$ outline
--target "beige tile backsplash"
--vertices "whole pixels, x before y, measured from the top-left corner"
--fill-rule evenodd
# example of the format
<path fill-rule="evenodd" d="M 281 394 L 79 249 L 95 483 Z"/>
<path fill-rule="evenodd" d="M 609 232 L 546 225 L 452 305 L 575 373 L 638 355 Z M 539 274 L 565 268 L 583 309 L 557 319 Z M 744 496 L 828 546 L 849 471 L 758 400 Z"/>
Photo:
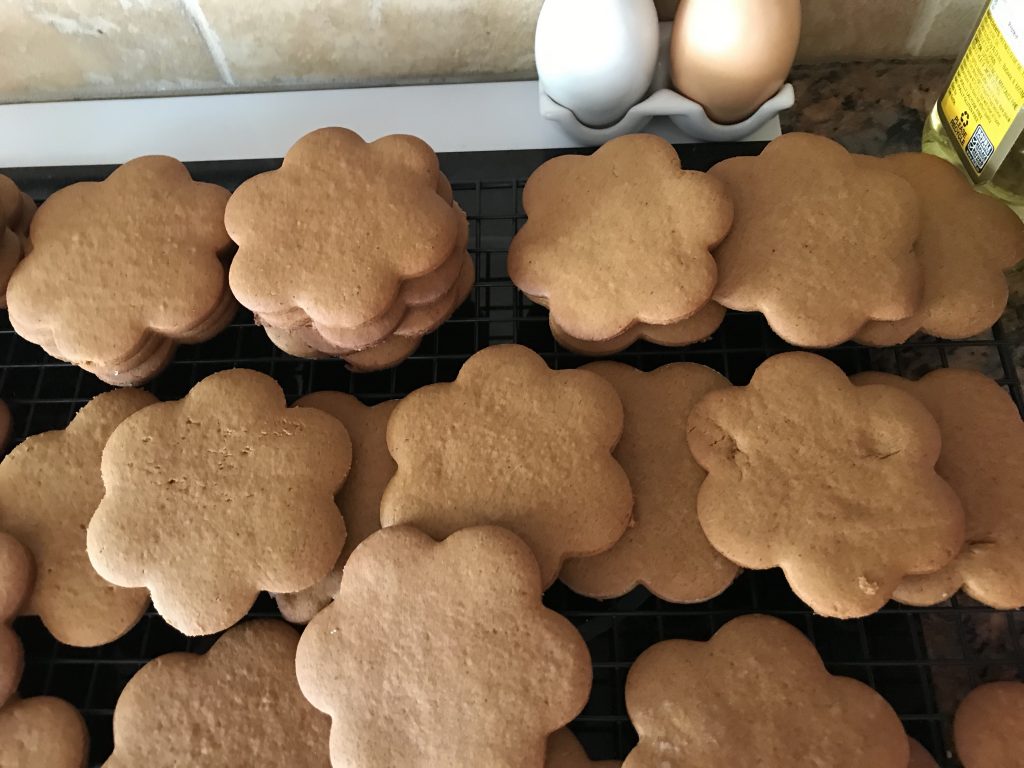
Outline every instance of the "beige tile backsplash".
<path fill-rule="evenodd" d="M 0 0 L 0 102 L 134 95 L 415 82 L 510 79 L 533 76 L 532 46 L 534 23 L 543 0 Z M 799 58 L 803 61 L 952 56 L 961 48 L 985 0 L 804 0 L 804 29 Z M 671 16 L 675 0 L 656 0 L 664 19 Z"/>

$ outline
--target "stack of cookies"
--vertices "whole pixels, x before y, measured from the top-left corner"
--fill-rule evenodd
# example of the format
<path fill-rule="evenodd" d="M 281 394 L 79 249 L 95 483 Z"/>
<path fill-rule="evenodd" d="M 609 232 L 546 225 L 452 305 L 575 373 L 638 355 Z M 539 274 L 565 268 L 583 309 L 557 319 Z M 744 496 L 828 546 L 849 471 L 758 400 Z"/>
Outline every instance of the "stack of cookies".
<path fill-rule="evenodd" d="M 112 385 L 131 386 L 147 382 L 169 363 L 178 344 L 206 341 L 227 326 L 237 309 L 228 289 L 224 262 L 234 248 L 222 224 L 228 190 L 213 184 L 194 182 L 185 166 L 169 156 L 141 157 L 119 167 L 105 181 L 76 183 L 51 195 L 32 219 L 32 248 L 11 275 L 7 290 L 10 322 L 20 336 L 37 344 L 55 358 L 74 363 Z"/>
<path fill-rule="evenodd" d="M 36 211 L 36 206 L 32 198 L 20 191 L 13 181 L 4 175 L 0 175 L 0 307 L 6 307 L 6 287 L 15 268 L 29 248 L 28 236 L 30 223 Z"/>
<path fill-rule="evenodd" d="M 927 154 L 911 153 L 884 158 L 857 156 L 825 137 L 794 133 L 777 138 L 757 157 L 730 157 L 704 174 L 681 170 L 675 149 L 655 136 L 627 136 L 610 141 L 590 157 L 562 156 L 548 161 L 530 176 L 522 200 L 529 219 L 510 245 L 508 266 L 511 278 L 530 299 L 549 308 L 551 333 L 562 346 L 585 355 L 611 355 L 642 339 L 670 347 L 704 340 L 721 324 L 725 309 L 762 312 L 771 328 L 790 345 L 823 348 L 854 340 L 873 346 L 897 345 L 920 331 L 943 338 L 964 339 L 988 330 L 1004 311 L 1009 293 L 1003 272 L 1024 259 L 1024 225 L 1003 203 L 976 192 L 953 165 Z"/>
<path fill-rule="evenodd" d="M 530 176 L 522 200 L 529 219 L 510 245 L 508 268 L 512 280 L 530 299 L 549 308 L 551 332 L 562 346 L 582 354 L 603 355 L 621 351 L 641 338 L 668 346 L 681 346 L 706 339 L 720 326 L 725 310 L 711 299 L 718 279 L 712 251 L 727 235 L 733 219 L 733 206 L 723 183 L 701 172 L 682 170 L 674 147 L 654 135 L 630 135 L 610 141 L 589 157 L 566 155 L 551 159 Z"/>
<path fill-rule="evenodd" d="M 468 226 L 465 215 L 453 201 L 451 188 L 429 146 L 412 136 L 392 135 L 367 144 L 356 133 L 340 128 L 325 128 L 306 135 L 289 150 L 280 169 L 258 175 L 240 186 L 227 205 L 226 227 L 240 247 L 230 271 L 230 284 L 238 300 L 252 311 L 273 342 L 285 352 L 306 358 L 341 357 L 355 371 L 378 370 L 396 365 L 415 351 L 423 336 L 437 329 L 468 298 L 476 275 L 467 249 Z"/>

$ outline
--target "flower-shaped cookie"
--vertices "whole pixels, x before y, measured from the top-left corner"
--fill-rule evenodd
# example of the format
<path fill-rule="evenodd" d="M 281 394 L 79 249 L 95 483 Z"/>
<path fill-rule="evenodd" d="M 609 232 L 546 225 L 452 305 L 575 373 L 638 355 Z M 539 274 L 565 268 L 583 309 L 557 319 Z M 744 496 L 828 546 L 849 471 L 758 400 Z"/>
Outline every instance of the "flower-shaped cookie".
<path fill-rule="evenodd" d="M 879 346 L 901 343 L 920 330 L 938 337 L 956 339 L 967 338 L 989 329 L 999 318 L 1006 306 L 1008 290 L 1004 271 L 1024 259 L 1024 224 L 1010 208 L 1000 201 L 975 191 L 960 169 L 940 158 L 924 153 L 904 153 L 884 158 L 862 158 L 868 167 L 889 171 L 903 177 L 913 188 L 921 201 L 921 231 L 914 248 L 924 270 L 924 293 L 918 310 L 906 320 L 868 322 L 855 337 L 859 342 Z"/>
<path fill-rule="evenodd" d="M 694 460 L 687 443 L 687 419 L 692 408 L 707 392 L 728 387 L 728 381 L 714 370 L 694 363 L 669 364 L 647 374 L 623 363 L 601 362 L 583 367 L 612 383 L 623 402 L 626 428 L 614 454 L 627 473 L 635 496 L 634 523 L 611 549 L 599 555 L 567 561 L 561 570 L 561 579 L 576 592 L 601 599 L 622 596 L 641 583 L 664 600 L 680 603 L 700 603 L 721 593 L 735 578 L 739 569 L 711 546 L 697 518 L 697 494 L 706 473 Z"/>
<path fill-rule="evenodd" d="M 345 542 L 345 526 L 333 499 L 348 473 L 352 449 L 344 425 L 327 414 L 311 408 L 287 408 L 282 390 L 272 378 L 254 371 L 237 368 L 211 375 L 194 386 L 183 400 L 149 406 L 117 426 L 103 451 L 101 471 L 106 492 L 87 530 L 87 554 L 98 573 L 112 583 L 126 587 L 148 587 L 157 610 L 170 625 L 189 635 L 208 634 L 228 628 L 245 616 L 260 591 L 295 592 L 319 582 L 333 567 Z"/>
<path fill-rule="evenodd" d="M 13 271 L 28 248 L 28 229 L 36 209 L 34 201 L 27 195 L 21 192 L 13 181 L 0 173 L 0 307 L 6 307 L 6 287 Z"/>
<path fill-rule="evenodd" d="M 81 715 L 73 706 L 61 699 L 45 696 L 24 699 L 14 699 L 0 710 L 0 766 L 14 768 L 83 768 L 88 757 L 89 737 L 85 722 Z"/>
<path fill-rule="evenodd" d="M 7 292 L 11 324 L 19 334 L 67 361 L 112 369 L 135 358 L 155 340 L 200 341 L 217 333 L 227 321 L 208 327 L 198 339 L 195 331 L 218 312 L 228 289 L 223 259 L 232 245 L 222 222 L 228 191 L 213 184 L 193 182 L 186 167 L 172 157 L 152 156 L 139 158 L 117 168 L 105 181 L 76 183 L 49 196 L 32 221 L 32 250 L 13 273 Z"/>
<path fill-rule="evenodd" d="M 24 666 L 24 655 L 21 641 L 8 624 L 17 616 L 20 607 L 31 589 L 34 568 L 29 551 L 10 534 L 0 532 L 0 708 L 17 690 Z"/>
<path fill-rule="evenodd" d="M 895 599 L 913 605 L 934 605 L 947 599 L 962 587 L 974 599 L 1001 610 L 1014 610 L 1024 606 L 1024 476 L 1024 423 L 1012 398 L 1001 386 L 979 372 L 940 368 L 915 383 L 894 375 L 870 372 L 854 377 L 857 384 L 884 384 L 899 388 L 923 402 L 940 427 L 942 449 L 935 469 L 954 489 L 964 505 L 966 529 L 964 548 L 953 562 L 935 573 L 905 578 L 894 593 Z"/>
<path fill-rule="evenodd" d="M 114 749 L 104 768 L 165 768 L 199 765 L 209 768 L 232 768 L 236 766 L 287 766 L 291 768 L 329 768 L 328 741 L 330 722 L 304 699 L 296 681 L 294 662 L 299 636 L 294 629 L 281 621 L 255 620 L 238 625 L 222 635 L 206 654 L 172 653 L 151 660 L 129 681 L 117 702 L 114 714 Z"/>
<path fill-rule="evenodd" d="M 0 528 L 14 534 L 30 551 L 37 568 L 34 586 L 20 613 L 39 616 L 47 628 L 61 643 L 83 647 L 100 646 L 119 638 L 139 621 L 150 599 L 145 589 L 124 589 L 108 583 L 95 572 L 86 554 L 86 528 L 104 493 L 100 465 L 103 448 L 116 426 L 135 412 L 158 401 L 143 390 L 127 389 L 100 394 L 81 409 L 66 429 L 47 432 L 27 438 L 0 463 Z"/>
<path fill-rule="evenodd" d="M 541 577 L 528 547 L 512 533 L 492 526 L 462 530 L 439 543 L 409 526 L 377 532 L 361 544 L 350 557 L 336 600 L 309 623 L 299 642 L 296 664 L 300 689 L 313 705 L 331 716 L 331 759 L 335 768 L 432 768 L 436 766 L 483 766 L 501 768 L 542 765 L 548 736 L 572 720 L 583 708 L 591 687 L 590 657 L 582 637 L 567 620 L 541 605 Z"/>
<path fill-rule="evenodd" d="M 546 758 L 543 768 L 619 768 L 621 761 L 612 760 L 602 761 L 591 761 L 575 736 L 569 729 L 564 728 L 551 735 L 548 741 Z"/>
<path fill-rule="evenodd" d="M 964 541 L 964 513 L 957 495 L 934 471 L 940 448 L 940 433 L 934 419 L 918 401 L 900 390 L 882 385 L 856 387 L 836 365 L 816 355 L 796 351 L 769 358 L 756 371 L 748 386 L 712 392 L 693 408 L 689 421 L 689 443 L 695 459 L 709 472 L 698 494 L 698 518 L 711 544 L 736 564 L 755 570 L 781 566 L 793 590 L 820 615 L 845 618 L 868 615 L 882 607 L 905 576 L 934 572 L 951 562 Z"/>
<path fill-rule="evenodd" d="M 668 347 L 677 347 L 686 346 L 706 340 L 719 328 L 725 317 L 725 308 L 712 301 L 707 304 L 692 317 L 666 325 L 636 324 L 619 336 L 603 341 L 582 341 L 567 335 L 553 321 L 549 320 L 549 325 L 553 338 L 562 346 L 578 354 L 597 357 L 615 354 L 626 349 L 641 340 Z"/>
<path fill-rule="evenodd" d="M 343 569 L 354 548 L 370 535 L 380 529 L 380 499 L 395 470 L 395 464 L 388 450 L 386 439 L 387 423 L 398 401 L 387 401 L 371 407 L 363 405 L 357 398 L 340 392 L 326 391 L 311 394 L 298 400 L 295 406 L 316 408 L 335 417 L 346 427 L 352 442 L 352 465 L 344 486 L 335 498 L 345 522 L 347 536 L 345 545 L 331 573 L 316 585 L 300 592 L 275 596 L 279 608 L 286 619 L 294 623 L 306 623 L 333 600 L 341 580 Z"/>
<path fill-rule="evenodd" d="M 961 703 L 956 712 L 953 725 L 954 737 L 957 755 L 965 768 L 1024 768 L 1024 682 L 1004 681 L 985 684 L 973 690 Z"/>
<path fill-rule="evenodd" d="M 707 642 L 680 640 L 662 641 L 644 652 L 631 667 L 626 682 L 626 707 L 640 740 L 623 764 L 623 768 L 662 768 L 669 766 L 791 768 L 795 765 L 837 768 L 907 768 L 909 756 L 908 740 L 898 717 L 886 701 L 867 685 L 851 678 L 829 675 L 814 647 L 800 631 L 778 618 L 749 614 L 730 621 Z"/>
<path fill-rule="evenodd" d="M 812 347 L 829 347 L 851 339 L 868 320 L 900 320 L 911 316 L 918 308 L 922 287 L 922 270 L 913 248 L 919 232 L 919 203 L 912 187 L 896 174 L 870 167 L 828 138 L 792 132 L 772 141 L 758 157 L 733 157 L 714 166 L 708 173 L 724 181 L 736 207 L 732 230 L 716 251 L 719 273 L 714 299 L 730 309 L 762 312 L 773 330 L 791 344 Z"/>
<path fill-rule="evenodd" d="M 641 134 L 613 139 L 589 157 L 566 155 L 547 161 L 529 177 L 522 201 L 529 219 L 511 243 L 507 265 L 511 278 L 524 293 L 537 298 L 550 308 L 552 321 L 569 336 L 582 341 L 603 341 L 620 335 L 637 323 L 664 325 L 691 317 L 707 304 L 714 290 L 717 270 L 710 251 L 727 235 L 732 219 L 732 204 L 721 182 L 700 172 L 681 170 L 677 151 L 662 138 Z"/>
<path fill-rule="evenodd" d="M 455 382 L 424 386 L 401 401 L 388 423 L 388 447 L 399 468 L 381 498 L 381 521 L 384 526 L 411 524 L 439 540 L 466 526 L 490 524 L 505 526 L 527 541 L 539 561 L 544 586 L 554 582 L 564 558 L 602 553 L 619 540 L 630 520 L 633 497 L 626 474 L 611 454 L 623 431 L 622 405 L 613 387 L 594 373 L 576 370 L 551 370 L 539 355 L 520 345 L 499 345 L 478 351 L 463 366 Z"/>
<path fill-rule="evenodd" d="M 356 134 L 343 128 L 324 128 L 306 135 L 288 150 L 281 168 L 248 179 L 233 193 L 225 214 L 226 227 L 240 247 L 230 267 L 230 287 L 240 302 L 258 314 L 267 316 L 302 310 L 315 325 L 355 329 L 383 315 L 393 306 L 404 280 L 425 275 L 439 268 L 452 253 L 465 220 L 438 192 L 439 167 L 436 155 L 424 142 L 412 136 L 392 135 L 367 144 Z"/>

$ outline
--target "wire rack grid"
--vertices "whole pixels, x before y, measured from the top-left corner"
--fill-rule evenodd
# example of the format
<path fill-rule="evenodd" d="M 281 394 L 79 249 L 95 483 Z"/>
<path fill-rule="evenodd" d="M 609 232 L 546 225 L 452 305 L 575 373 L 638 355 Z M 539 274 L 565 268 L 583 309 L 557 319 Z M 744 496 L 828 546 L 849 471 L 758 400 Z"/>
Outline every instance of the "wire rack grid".
<path fill-rule="evenodd" d="M 858 678 L 880 692 L 898 712 L 910 734 L 920 740 L 945 768 L 955 768 L 949 729 L 953 709 L 966 692 L 984 680 L 1024 678 L 1024 615 L 989 610 L 962 596 L 925 610 L 893 604 L 864 620 L 840 621 L 817 617 L 792 594 L 778 570 L 743 574 L 722 596 L 698 605 L 672 605 L 639 588 L 619 599 L 601 602 L 576 596 L 559 583 L 546 593 L 545 602 L 574 621 L 587 641 L 593 658 L 594 684 L 590 703 L 572 726 L 594 758 L 624 758 L 637 739 L 625 711 L 623 692 L 628 667 L 643 650 L 666 638 L 706 639 L 733 617 L 757 611 L 781 617 L 808 634 L 832 672 Z M 487 345 L 514 342 L 530 346 L 556 368 L 574 367 L 588 361 L 557 346 L 547 327 L 547 312 L 521 295 L 507 278 L 506 257 L 509 241 L 523 221 L 522 194 L 525 179 L 551 152 L 506 152 L 442 155 L 442 165 L 470 222 L 470 249 L 477 266 L 477 281 L 470 300 L 404 364 L 383 373 L 351 375 L 340 361 L 302 361 L 277 351 L 245 310 L 219 337 L 201 345 L 181 347 L 173 364 L 148 387 L 161 399 L 181 398 L 196 381 L 216 371 L 237 365 L 263 371 L 279 381 L 290 400 L 315 390 L 332 389 L 353 393 L 368 403 L 398 397 L 428 383 L 452 380 L 468 356 Z M 148 660 L 171 651 L 205 651 L 215 638 L 187 638 L 170 628 L 151 610 L 133 630 L 116 642 L 97 649 L 77 649 L 58 644 L 35 618 L 20 618 L 15 625 L 26 646 L 27 662 L 20 693 L 24 696 L 47 694 L 64 698 L 83 711 L 91 734 L 90 765 L 100 765 L 112 749 L 111 719 L 117 698 L 127 681 Z M 107 387 L 89 374 L 52 358 L 14 334 L 5 315 L 0 318 L 0 395 L 12 408 L 16 441 L 46 430 L 65 427 L 80 406 Z M 876 351 L 850 344 L 822 352 L 848 372 L 883 370 L 916 377 L 936 367 L 975 367 L 999 381 L 1024 411 L 1024 396 L 1014 358 L 1024 340 L 1005 334 L 998 324 L 988 335 L 957 343 L 919 337 L 899 347 Z M 709 341 L 676 351 L 641 342 L 613 358 L 646 370 L 684 359 L 714 367 L 736 384 L 746 384 L 760 361 L 791 348 L 771 332 L 761 316 L 729 312 L 720 330 Z M 37 201 L 72 181 L 102 179 L 110 167 L 6 170 Z M 191 164 L 194 177 L 232 188 L 247 176 L 278 166 L 279 160 Z M 761 145 L 705 145 L 679 148 L 685 168 L 704 169 L 728 155 L 757 153 Z M 264 595 L 252 609 L 252 616 L 278 616 L 274 602 Z"/>

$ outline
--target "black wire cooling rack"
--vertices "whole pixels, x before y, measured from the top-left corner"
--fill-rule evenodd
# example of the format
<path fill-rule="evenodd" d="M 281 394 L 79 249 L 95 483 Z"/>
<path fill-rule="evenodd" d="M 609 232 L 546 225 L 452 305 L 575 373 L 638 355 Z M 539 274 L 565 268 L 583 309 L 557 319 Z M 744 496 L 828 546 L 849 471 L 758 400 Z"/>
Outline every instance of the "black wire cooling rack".
<path fill-rule="evenodd" d="M 573 727 L 594 758 L 623 758 L 637 740 L 625 711 L 623 693 L 628 667 L 643 650 L 665 638 L 705 639 L 734 616 L 754 612 L 769 613 L 791 622 L 813 640 L 831 672 L 860 679 L 880 692 L 899 713 L 907 729 L 947 768 L 958 765 L 951 754 L 950 719 L 957 704 L 972 687 L 986 680 L 1024 678 L 1024 616 L 1019 612 L 994 612 L 960 596 L 934 608 L 916 609 L 893 604 L 865 620 L 843 621 L 815 617 L 790 591 L 778 570 L 744 574 L 719 598 L 694 606 L 669 605 L 640 588 L 620 599 L 602 602 L 578 597 L 558 583 L 547 594 L 546 603 L 571 619 L 585 636 L 593 656 L 594 682 L 590 703 Z M 548 330 L 545 311 L 524 298 L 507 279 L 506 254 L 509 240 L 524 219 L 521 198 L 525 177 L 553 152 L 504 152 L 443 155 L 443 166 L 470 221 L 470 249 L 476 261 L 478 280 L 470 300 L 404 364 L 387 372 L 351 375 L 339 361 L 301 361 L 277 351 L 244 310 L 227 330 L 206 344 L 181 347 L 173 364 L 148 387 L 162 399 L 180 398 L 202 377 L 224 368 L 243 366 L 269 373 L 279 381 L 290 400 L 322 388 L 349 392 L 371 403 L 405 394 L 428 383 L 452 380 L 467 357 L 487 345 L 515 342 L 532 347 L 554 367 L 574 367 L 588 360 L 557 347 Z M 81 650 L 58 644 L 34 617 L 17 620 L 15 627 L 25 642 L 27 661 L 20 694 L 64 697 L 83 712 L 91 732 L 91 765 L 101 765 L 112 748 L 111 718 L 122 687 L 145 662 L 168 651 L 205 651 L 215 638 L 186 639 L 151 611 L 125 638 L 99 649 Z M 92 376 L 56 360 L 14 334 L 4 314 L 0 320 L 0 395 L 12 408 L 16 443 L 25 436 L 65 426 L 84 401 L 108 388 Z M 958 343 L 923 338 L 883 351 L 850 344 L 823 353 L 850 373 L 874 368 L 916 377 L 938 366 L 980 369 L 1004 386 L 1023 410 L 1024 398 L 1013 358 L 1024 338 L 1009 338 L 998 325 L 985 336 Z M 714 367 L 738 385 L 747 382 L 760 361 L 790 348 L 770 331 L 760 316 L 729 312 L 721 329 L 708 341 L 679 351 L 640 343 L 613 358 L 648 370 L 672 361 L 687 360 Z M 105 178 L 111 167 L 5 170 L 37 201 L 72 181 Z M 279 166 L 279 160 L 192 164 L 194 177 L 232 187 L 252 174 Z M 757 153 L 762 145 L 706 145 L 679 148 L 685 167 L 704 169 L 726 156 Z M 252 616 L 277 616 L 275 603 L 264 595 L 253 608 Z"/>

